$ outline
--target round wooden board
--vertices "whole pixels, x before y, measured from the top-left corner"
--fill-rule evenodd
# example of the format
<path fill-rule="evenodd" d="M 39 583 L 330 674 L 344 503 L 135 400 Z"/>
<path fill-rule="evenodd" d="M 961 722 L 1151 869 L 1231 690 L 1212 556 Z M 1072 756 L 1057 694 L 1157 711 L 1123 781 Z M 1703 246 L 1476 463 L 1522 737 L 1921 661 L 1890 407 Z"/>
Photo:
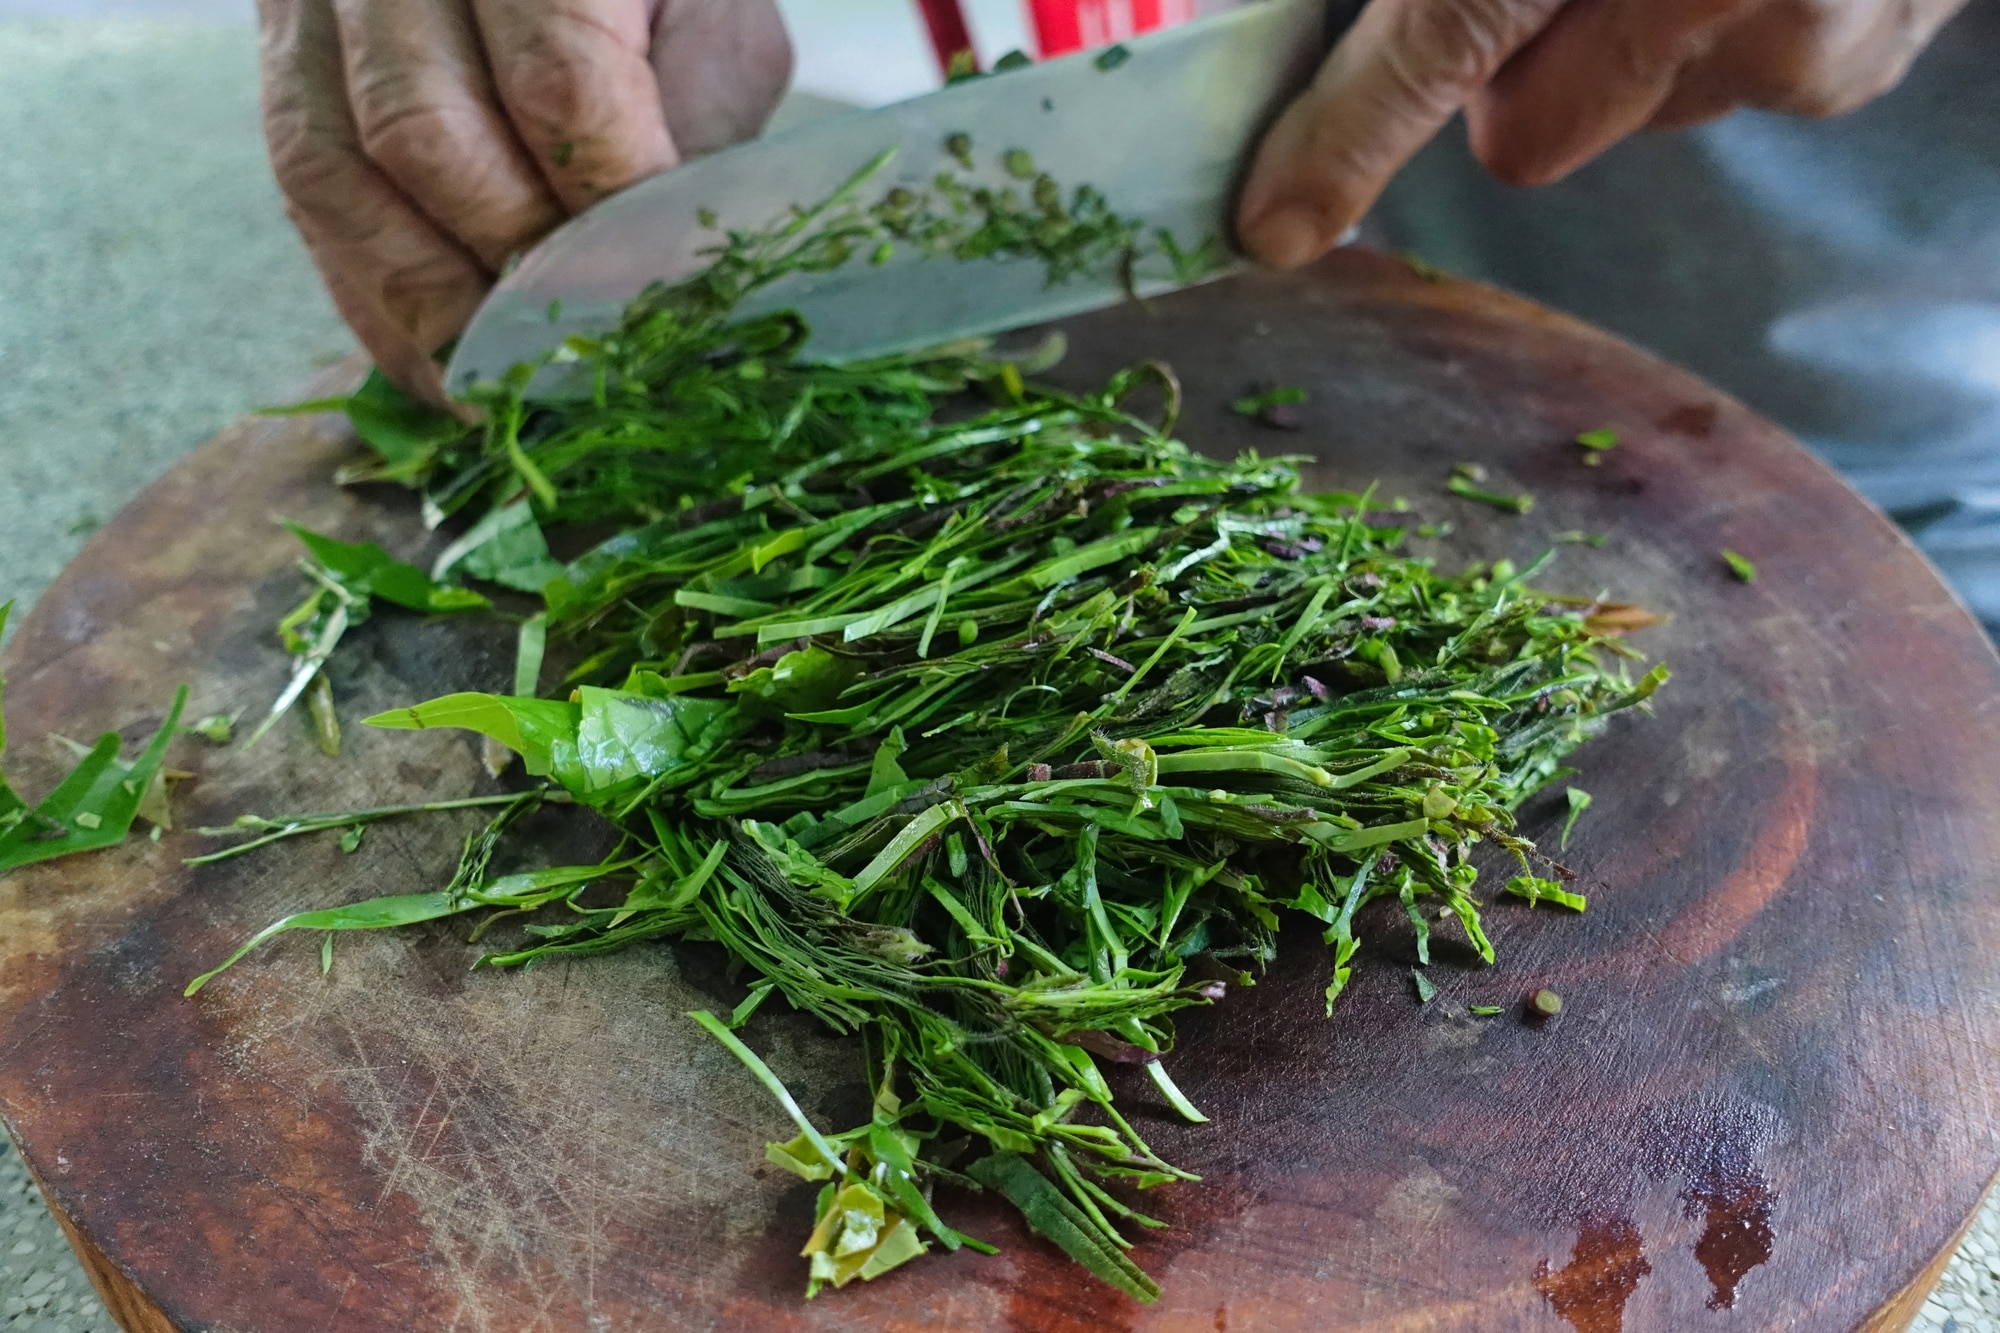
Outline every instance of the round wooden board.
<path fill-rule="evenodd" d="M 1145 1123 L 1157 1146 L 1205 1178 L 1149 1197 L 1171 1228 L 1143 1236 L 1134 1255 L 1166 1288 L 1149 1309 L 1096 1284 L 989 1201 L 945 1191 L 941 1210 L 1003 1253 L 927 1258 L 881 1281 L 801 1301 L 811 1189 L 760 1163 L 784 1119 L 734 1060 L 683 1016 L 738 997 L 712 947 L 657 947 L 520 974 L 467 970 L 479 951 L 457 926 L 343 938 L 330 976 L 307 939 L 273 944 L 189 1001 L 179 989 L 250 931 L 284 912 L 439 883 L 468 824 L 447 819 L 378 826 L 351 857 L 325 837 L 197 871 L 177 859 L 212 845 L 184 832 L 0 879 L 0 1105 L 34 1171 L 141 1327 L 248 1330 L 1480 1330 L 1819 1330 L 1902 1325 L 2000 1163 L 2000 920 L 1992 890 L 2000 859 L 2000 659 L 1904 538 L 1784 434 L 1700 383 L 1596 331 L 1477 285 L 1422 281 L 1393 259 L 1346 252 L 1299 276 L 1257 275 L 1071 322 L 1067 377 L 1082 383 L 1146 355 L 1170 359 L 1188 389 L 1183 434 L 1210 450 L 1311 451 L 1321 485 L 1382 485 L 1458 531 L 1430 548 L 1448 562 L 1536 555 L 1561 530 L 1608 532 L 1604 547 L 1568 546 L 1543 585 L 1618 594 L 1674 616 L 1635 642 L 1676 669 L 1653 720 L 1631 716 L 1579 757 L 1595 803 L 1566 854 L 1593 900 L 1587 916 L 1495 903 L 1496 968 L 1443 948 L 1434 1003 L 1415 1004 L 1407 923 L 1374 919 L 1353 990 L 1322 1017 L 1326 951 L 1298 928 L 1264 983 L 1186 1021 L 1173 1071 L 1213 1124 Z M 11 650 L 10 714 L 21 776 L 38 791 L 56 764 L 29 736 L 152 727 L 176 681 L 194 685 L 193 714 L 262 710 L 286 673 L 270 627 L 301 591 L 276 513 L 415 557 L 432 548 L 407 495 L 327 484 L 354 446 L 332 418 L 247 421 L 207 444 L 100 533 L 27 620 Z M 182 822 L 443 797 L 493 789 L 464 733 L 372 733 L 352 719 L 449 688 L 505 688 L 512 649 L 505 630 L 389 612 L 355 633 L 334 674 L 348 752 L 330 761 L 289 721 L 255 750 L 180 742 Z M 765 1011 L 745 1032 L 823 1125 L 856 1117 L 855 1052 L 798 1017 Z M 1303 434 L 1262 431 L 1225 405 L 1256 380 L 1307 386 Z M 1474 458 L 1539 504 L 1515 518 L 1442 494 L 1451 464 Z M 545 813 L 541 836 L 559 859 L 600 838 L 585 815 Z M 1520 997 L 1546 984 L 1567 1002 L 1555 1023 L 1524 1022 Z M 1571 437 L 1608 424 L 1622 442 L 1589 469 Z M 1523 812 L 1529 833 L 1555 838 L 1560 791 Z M 1758 562 L 1754 586 L 1730 578 L 1724 546 Z"/>

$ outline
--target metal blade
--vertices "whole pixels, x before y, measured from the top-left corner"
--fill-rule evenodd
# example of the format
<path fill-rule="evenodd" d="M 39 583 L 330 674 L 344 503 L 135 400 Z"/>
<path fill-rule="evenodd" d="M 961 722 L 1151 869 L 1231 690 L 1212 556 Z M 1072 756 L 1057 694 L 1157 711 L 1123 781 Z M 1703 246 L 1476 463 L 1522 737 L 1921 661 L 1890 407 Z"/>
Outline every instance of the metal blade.
<path fill-rule="evenodd" d="M 897 154 L 869 188 L 921 187 L 952 162 L 943 144 L 955 132 L 972 136 L 980 179 L 1002 180 L 999 157 L 1019 148 L 1065 187 L 1093 184 L 1119 213 L 1170 232 L 1185 246 L 1212 237 L 1226 245 L 1231 202 L 1255 141 L 1288 98 L 1302 87 L 1348 16 L 1349 5 L 1318 0 L 1260 0 L 1243 8 L 1128 42 L 1122 59 L 1087 53 L 969 81 L 903 103 L 847 114 L 692 161 L 599 203 L 549 236 L 495 287 L 461 340 L 446 373 L 454 392 L 556 348 L 566 337 L 614 328 L 626 304 L 649 284 L 698 272 L 719 235 L 697 219 L 706 210 L 725 228 L 754 229 L 783 217 L 794 204 L 817 202 L 887 148 Z M 743 314 L 796 307 L 814 330 L 809 349 L 819 358 L 846 360 L 923 347 L 1097 309 L 1129 295 L 1117 272 L 1081 276 L 1052 287 L 1038 262 L 928 259 L 908 247 L 882 266 L 859 261 L 828 273 L 790 275 L 746 299 Z M 564 368 L 549 365 L 534 385 L 537 394 L 562 393 Z M 1133 283 L 1142 296 L 1171 290 L 1174 280 L 1156 276 Z M 1230 249 L 1222 273 L 1241 262 Z"/>

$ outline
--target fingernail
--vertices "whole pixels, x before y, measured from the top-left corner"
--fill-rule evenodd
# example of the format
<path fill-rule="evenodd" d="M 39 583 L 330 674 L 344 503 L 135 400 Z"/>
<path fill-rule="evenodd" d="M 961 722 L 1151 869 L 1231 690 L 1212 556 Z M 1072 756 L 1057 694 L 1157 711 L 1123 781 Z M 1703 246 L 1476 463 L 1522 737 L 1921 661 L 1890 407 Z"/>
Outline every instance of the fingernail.
<path fill-rule="evenodd" d="M 1298 203 L 1280 204 L 1263 214 L 1246 232 L 1245 241 L 1251 252 L 1268 265 L 1282 269 L 1295 268 L 1317 257 L 1327 248 L 1320 214 L 1308 206 Z"/>

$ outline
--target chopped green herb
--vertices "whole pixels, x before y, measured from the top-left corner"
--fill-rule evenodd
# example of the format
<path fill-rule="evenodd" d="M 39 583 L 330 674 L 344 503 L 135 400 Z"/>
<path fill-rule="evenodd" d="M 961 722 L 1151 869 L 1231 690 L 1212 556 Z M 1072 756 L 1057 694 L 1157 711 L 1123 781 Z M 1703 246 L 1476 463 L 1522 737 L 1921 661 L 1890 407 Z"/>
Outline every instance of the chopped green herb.
<path fill-rule="evenodd" d="M 964 132 L 954 132 L 946 137 L 944 144 L 945 151 L 958 162 L 961 167 L 968 171 L 974 168 L 972 137 Z"/>
<path fill-rule="evenodd" d="M 1420 1004 L 1427 1004 L 1435 997 L 1436 987 L 1421 970 L 1412 968 L 1411 973 Z"/>
<path fill-rule="evenodd" d="M 344 853 L 351 854 L 358 850 L 366 833 L 367 825 L 361 823 L 357 823 L 350 826 L 340 839 L 339 844 L 340 850 Z"/>
<path fill-rule="evenodd" d="M 1101 71 L 1111 71 L 1125 64 L 1131 57 L 1130 49 L 1121 44 L 1115 44 L 1105 49 L 1095 57 L 1094 64 Z"/>
<path fill-rule="evenodd" d="M 1033 157 L 1027 152 L 1018 148 L 1009 150 L 1003 155 L 1002 164 L 1006 173 L 1018 180 L 1034 180 L 1038 174 Z"/>
<path fill-rule="evenodd" d="M 333 700 L 330 682 L 323 671 L 314 676 L 306 695 L 308 711 L 316 743 L 322 752 L 329 757 L 338 757 L 341 750 L 341 731 Z"/>
<path fill-rule="evenodd" d="M 1488 1005 L 1469 1005 L 1469 1012 L 1474 1016 L 1487 1017 L 1499 1015 L 1504 1012 L 1504 1007 Z"/>
<path fill-rule="evenodd" d="M 981 77 L 976 53 L 968 48 L 962 48 L 951 53 L 946 65 L 945 82 L 950 85 Z"/>
<path fill-rule="evenodd" d="M 1550 989 L 1538 989 L 1530 995 L 1529 1005 L 1534 1014 L 1544 1018 L 1554 1017 L 1561 1012 L 1563 1005 L 1561 996 Z"/>
<path fill-rule="evenodd" d="M 1029 67 L 1035 62 L 1026 52 L 1019 49 L 1012 49 L 1002 54 L 994 63 L 992 72 L 998 74 Z"/>
<path fill-rule="evenodd" d="M 475 548 L 542 597 L 542 623 L 521 633 L 514 696 L 456 693 L 370 718 L 380 728 L 467 728 L 519 754 L 535 787 L 518 796 L 238 822 L 246 841 L 207 858 L 428 809 L 497 806 L 444 888 L 285 917 L 229 959 L 284 931 L 370 929 L 478 912 L 528 923 L 481 962 L 503 967 L 691 936 L 720 944 L 750 987 L 729 1020 L 694 1016 L 772 1094 L 797 1132 L 766 1160 L 824 1186 L 807 1249 L 809 1290 L 872 1277 L 937 1245 L 983 1249 L 932 1210 L 929 1186 L 966 1175 L 994 1190 L 1093 1274 L 1144 1301 L 1159 1291 L 1128 1256 L 1124 1225 L 1156 1226 L 1101 1182 L 1153 1188 L 1188 1179 L 1125 1116 L 1099 1061 L 1146 1064 L 1153 1094 L 1186 1120 L 1202 1118 L 1168 1073 L 1178 1012 L 1220 1000 L 1274 957 L 1281 908 L 1312 914 L 1332 948 L 1329 1008 L 1350 979 L 1361 909 L 1384 899 L 1404 907 L 1426 967 L 1433 906 L 1489 961 L 1470 852 L 1482 843 L 1533 866 L 1513 813 L 1618 711 L 1643 703 L 1665 675 L 1632 678 L 1587 620 L 1599 604 L 1534 591 L 1507 562 L 1457 578 L 1406 552 L 1404 521 L 1366 490 L 1311 494 L 1290 458 L 1206 458 L 1173 436 L 1179 386 L 1165 366 L 1140 365 L 1083 394 L 1037 385 L 1033 367 L 971 345 L 844 366 L 814 360 L 796 316 L 734 317 L 736 300 L 784 273 L 827 271 L 891 239 L 930 255 L 1039 257 L 1055 282 L 1136 250 L 1140 232 L 1098 195 L 1035 176 L 1033 204 L 950 177 L 859 199 L 875 162 L 833 198 L 756 232 L 732 232 L 706 273 L 641 296 L 618 329 L 564 349 L 596 374 L 591 400 L 530 402 L 531 365 L 472 393 L 486 420 L 432 451 L 419 473 L 428 511 L 497 525 Z M 823 1133 L 734 1032 L 773 993 L 841 1033 L 860 1033 L 873 1114 L 852 1129 Z M 439 584 L 309 540 L 319 597 L 287 632 L 323 663 L 335 611 L 352 619 L 374 596 L 427 601 Z M 613 860 L 494 875 L 490 863 L 518 821 L 547 801 L 585 806 L 621 835 Z M 613 535 L 550 574 L 542 526 L 587 524 Z M 558 643 L 575 667 L 556 698 L 537 698 L 541 647 Z"/>
<path fill-rule="evenodd" d="M 1566 849 L 1572 831 L 1579 817 L 1591 804 L 1593 799 L 1590 793 L 1575 787 L 1567 787 L 1566 792 L 1568 814 L 1560 838 L 1560 847 Z"/>
<path fill-rule="evenodd" d="M 1740 581 L 1746 584 L 1753 583 L 1757 577 L 1757 568 L 1753 562 L 1736 552 L 1725 548 L 1720 553 L 1732 574 Z"/>
<path fill-rule="evenodd" d="M 233 729 L 237 719 L 237 714 L 219 715 L 206 716 L 183 729 L 186 733 L 196 735 L 217 746 L 228 746 L 233 738 Z"/>
<path fill-rule="evenodd" d="M 1531 905 L 1545 900 L 1580 912 L 1587 908 L 1587 896 L 1564 890 L 1559 882 L 1530 875 L 1521 875 L 1507 881 L 1506 889 L 1509 893 L 1528 900 Z"/>
<path fill-rule="evenodd" d="M 0 874 L 33 863 L 111 846 L 124 840 L 148 799 L 161 775 L 166 750 L 178 731 L 188 692 L 182 686 L 164 720 L 136 761 L 121 760 L 122 742 L 117 732 L 105 732 L 91 747 L 80 747 L 77 765 L 43 800 L 31 807 L 0 774 Z M 0 603 L 0 635 L 4 632 L 13 603 Z M 0 757 L 4 757 L 7 742 L 4 714 L 0 714 Z"/>
<path fill-rule="evenodd" d="M 1231 403 L 1231 412 L 1248 417 L 1258 417 L 1277 407 L 1301 405 L 1307 401 L 1308 395 L 1304 389 L 1294 386 L 1273 386 L 1254 390 L 1238 398 Z"/>
<path fill-rule="evenodd" d="M 1451 494 L 1515 514 L 1525 514 L 1531 511 L 1534 505 L 1534 497 L 1529 494 L 1508 495 L 1483 489 L 1472 480 L 1462 475 L 1454 475 L 1447 483 L 1446 488 Z"/>
<path fill-rule="evenodd" d="M 1426 282 L 1433 283 L 1443 282 L 1449 275 L 1446 271 L 1425 259 L 1415 251 L 1406 249 L 1399 256 L 1415 275 Z"/>
<path fill-rule="evenodd" d="M 1608 427 L 1583 431 L 1574 437 L 1575 443 L 1590 451 L 1605 451 L 1614 447 L 1621 441 L 1617 431 Z"/>
<path fill-rule="evenodd" d="M 566 141 L 555 145 L 551 155 L 554 165 L 559 168 L 568 168 L 574 157 L 576 146 L 573 142 Z"/>

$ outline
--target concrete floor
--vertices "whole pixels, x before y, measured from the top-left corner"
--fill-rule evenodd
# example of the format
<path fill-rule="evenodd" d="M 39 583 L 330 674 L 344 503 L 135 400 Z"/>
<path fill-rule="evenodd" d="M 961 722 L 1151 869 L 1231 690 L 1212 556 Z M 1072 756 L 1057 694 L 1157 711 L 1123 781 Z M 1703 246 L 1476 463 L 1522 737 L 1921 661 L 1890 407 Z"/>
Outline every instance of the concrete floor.
<path fill-rule="evenodd" d="M 312 370 L 353 349 L 282 214 L 265 166 L 255 121 L 255 56 L 249 0 L 0 0 L 0 347 L 0 599 L 30 604 L 100 523 L 193 446 L 250 407 L 283 399 Z M 798 86 L 858 103 L 889 100 L 928 88 L 936 77 L 905 0 L 783 0 L 801 52 Z M 10 1149 L 0 1149 L 0 1327 L 37 1333 L 111 1333 L 113 1327 Z M 2000 1330 L 2000 1215 L 1990 1206 L 1915 1326 L 1922 1333 Z M 1014 0 L 974 0 L 973 20 L 988 56 L 1023 43 Z"/>

